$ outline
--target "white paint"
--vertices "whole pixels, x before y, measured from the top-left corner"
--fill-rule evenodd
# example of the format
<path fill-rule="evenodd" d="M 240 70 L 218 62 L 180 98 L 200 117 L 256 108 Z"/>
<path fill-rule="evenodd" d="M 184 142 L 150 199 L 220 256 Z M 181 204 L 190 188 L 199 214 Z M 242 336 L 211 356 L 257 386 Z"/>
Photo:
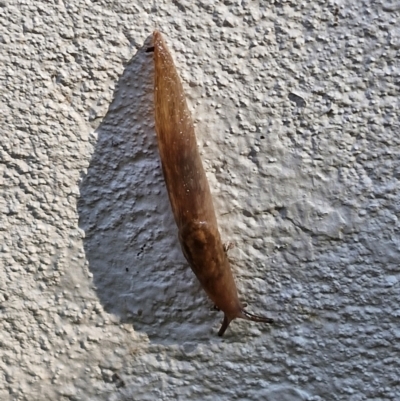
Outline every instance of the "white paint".
<path fill-rule="evenodd" d="M 181 400 L 396 400 L 400 394 L 399 373 L 399 215 L 400 142 L 398 137 L 400 12 L 394 2 L 269 2 L 239 1 L 111 2 L 78 1 L 54 4 L 0 0 L 1 109 L 0 320 L 0 400 L 30 400 Z M 222 317 L 210 304 L 181 254 L 159 163 L 154 128 L 152 97 L 152 54 L 145 52 L 154 27 L 163 31 L 175 58 L 196 124 L 198 140 L 214 197 L 223 237 L 238 244 L 230 254 L 241 297 L 249 303 L 249 310 L 274 316 L 279 324 L 271 327 L 235 320 L 222 340 L 216 336 Z"/>

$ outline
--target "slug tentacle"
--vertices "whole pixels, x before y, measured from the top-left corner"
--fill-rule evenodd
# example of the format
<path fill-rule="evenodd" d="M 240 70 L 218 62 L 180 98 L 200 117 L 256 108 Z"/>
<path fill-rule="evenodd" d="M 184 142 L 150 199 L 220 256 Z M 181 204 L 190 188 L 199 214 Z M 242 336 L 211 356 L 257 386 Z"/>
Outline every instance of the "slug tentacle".
<path fill-rule="evenodd" d="M 218 336 L 222 337 L 224 333 L 228 327 L 232 319 L 228 318 L 228 317 L 225 313 L 224 318 L 224 319 L 221 327 L 218 333 Z"/>
<path fill-rule="evenodd" d="M 274 320 L 272 318 L 261 316 L 255 315 L 248 312 L 242 309 L 241 314 L 244 316 L 240 316 L 243 318 L 247 320 L 258 322 L 268 323 L 270 324 L 274 323 Z"/>
<path fill-rule="evenodd" d="M 241 318 L 247 320 L 264 323 L 271 324 L 275 321 L 271 318 L 252 314 L 243 309 L 241 309 L 239 313 L 235 318 Z M 229 316 L 225 312 L 224 316 L 224 319 L 221 327 L 218 333 L 218 336 L 222 336 L 228 327 L 233 318 L 227 317 Z"/>
<path fill-rule="evenodd" d="M 182 85 L 171 55 L 160 33 L 155 31 L 153 37 L 154 47 L 149 47 L 148 52 L 154 51 L 155 79 L 155 125 L 161 162 L 169 199 L 176 223 L 178 227 L 180 244 L 185 257 L 207 294 L 219 310 L 225 313 L 223 324 L 217 335 L 222 336 L 232 320 L 238 318 L 267 323 L 273 323 L 272 319 L 255 316 L 243 310 L 243 306 L 239 300 L 235 283 L 226 253 L 230 246 L 224 247 L 221 240 L 209 186 L 197 146 L 192 119 L 186 102 Z"/>

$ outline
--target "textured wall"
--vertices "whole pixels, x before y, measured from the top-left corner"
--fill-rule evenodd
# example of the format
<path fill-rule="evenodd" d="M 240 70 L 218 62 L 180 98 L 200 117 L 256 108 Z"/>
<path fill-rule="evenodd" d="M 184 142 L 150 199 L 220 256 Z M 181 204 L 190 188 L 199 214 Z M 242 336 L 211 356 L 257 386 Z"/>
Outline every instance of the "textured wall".
<path fill-rule="evenodd" d="M 400 83 L 400 5 L 394 1 L 188 1 L 34 1 L 0 0 L 0 131 L 1 190 L 0 205 L 0 400 L 266 400 L 270 401 L 327 400 L 396 400 L 400 392 L 400 239 L 399 235 L 400 185 L 399 87 Z M 274 327 L 235 320 L 222 339 L 216 336 L 222 317 L 211 305 L 182 256 L 160 168 L 154 127 L 152 53 L 145 53 L 155 27 L 164 33 L 182 78 L 196 125 L 198 141 L 214 199 L 223 238 L 238 244 L 229 254 L 240 292 L 252 312 L 268 314 L 278 321 Z"/>

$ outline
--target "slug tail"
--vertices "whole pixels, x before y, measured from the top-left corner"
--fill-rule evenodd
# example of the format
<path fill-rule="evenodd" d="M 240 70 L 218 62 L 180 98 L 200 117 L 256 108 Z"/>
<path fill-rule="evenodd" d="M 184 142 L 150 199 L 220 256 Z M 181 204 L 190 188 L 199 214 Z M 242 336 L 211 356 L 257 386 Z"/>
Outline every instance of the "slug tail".
<path fill-rule="evenodd" d="M 221 327 L 218 333 L 218 336 L 222 337 L 224 333 L 228 327 L 232 319 L 230 319 L 225 313 L 224 318 L 224 319 Z"/>
<path fill-rule="evenodd" d="M 244 310 L 241 310 L 241 315 L 240 317 L 244 319 L 257 322 L 261 322 L 271 324 L 275 323 L 273 322 L 275 321 L 271 318 L 260 316 L 255 315 L 248 312 Z"/>

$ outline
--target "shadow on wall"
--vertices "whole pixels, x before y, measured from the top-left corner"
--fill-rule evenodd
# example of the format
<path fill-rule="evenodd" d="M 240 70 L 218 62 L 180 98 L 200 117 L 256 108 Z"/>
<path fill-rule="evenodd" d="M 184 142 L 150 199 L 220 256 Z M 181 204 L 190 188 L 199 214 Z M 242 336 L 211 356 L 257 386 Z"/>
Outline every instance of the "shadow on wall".
<path fill-rule="evenodd" d="M 212 325 L 218 326 L 220 322 L 219 316 L 212 312 L 194 276 L 183 257 L 178 244 L 177 231 L 173 218 L 161 170 L 154 127 L 153 88 L 153 53 L 145 51 L 152 45 L 150 36 L 128 64 L 116 88 L 113 101 L 97 132 L 98 139 L 88 172 L 81 184 L 78 208 L 80 226 L 85 232 L 84 247 L 97 295 L 105 310 L 119 317 L 121 322 L 132 323 L 136 330 L 145 332 L 152 340 L 159 341 L 163 339 L 170 342 L 210 337 Z"/>

